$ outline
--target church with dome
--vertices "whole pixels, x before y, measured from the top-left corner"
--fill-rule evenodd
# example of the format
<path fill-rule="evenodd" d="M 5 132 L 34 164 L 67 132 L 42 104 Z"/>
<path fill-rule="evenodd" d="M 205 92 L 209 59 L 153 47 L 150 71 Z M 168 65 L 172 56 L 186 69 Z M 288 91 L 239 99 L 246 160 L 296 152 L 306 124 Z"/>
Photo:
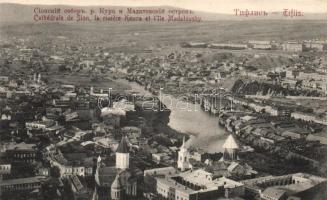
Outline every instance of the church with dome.
<path fill-rule="evenodd" d="M 239 160 L 238 153 L 240 149 L 240 147 L 238 143 L 234 137 L 230 134 L 225 141 L 223 145 L 224 152 L 223 154 L 222 161 L 232 161 Z"/>
<path fill-rule="evenodd" d="M 194 170 L 192 169 L 202 168 L 206 171 L 213 174 L 214 178 L 221 177 L 226 177 L 238 179 L 239 178 L 251 178 L 255 177 L 257 173 L 251 166 L 247 164 L 244 160 L 240 159 L 239 154 L 241 150 L 241 147 L 239 143 L 231 133 L 225 141 L 223 145 L 223 154 L 220 159 L 215 161 L 207 158 L 204 162 L 192 162 L 192 157 L 190 152 L 185 145 L 185 139 L 183 139 L 183 143 L 178 152 L 177 168 L 181 171 Z"/>
<path fill-rule="evenodd" d="M 116 162 L 114 166 L 105 165 L 100 156 L 98 157 L 96 170 L 95 175 L 95 180 L 96 184 L 92 200 L 122 200 L 135 199 L 139 195 L 137 190 L 138 178 L 142 176 L 143 172 L 136 168 L 130 166 L 130 148 L 128 142 L 127 137 L 122 137 L 115 154 Z"/>

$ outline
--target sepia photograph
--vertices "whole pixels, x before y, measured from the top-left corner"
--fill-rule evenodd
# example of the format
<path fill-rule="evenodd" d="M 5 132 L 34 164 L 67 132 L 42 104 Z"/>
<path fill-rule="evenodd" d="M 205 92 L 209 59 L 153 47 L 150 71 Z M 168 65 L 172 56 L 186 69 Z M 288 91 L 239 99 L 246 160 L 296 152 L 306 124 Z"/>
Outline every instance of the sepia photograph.
<path fill-rule="evenodd" d="M 72 0 L 0 0 L 0 200 L 327 200 L 327 1 L 323 0 Z"/>

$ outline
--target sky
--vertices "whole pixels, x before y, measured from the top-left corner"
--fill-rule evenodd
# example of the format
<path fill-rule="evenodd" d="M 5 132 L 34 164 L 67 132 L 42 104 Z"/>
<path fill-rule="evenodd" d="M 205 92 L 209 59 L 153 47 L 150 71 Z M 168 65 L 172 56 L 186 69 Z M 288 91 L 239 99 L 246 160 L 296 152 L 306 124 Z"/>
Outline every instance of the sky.
<path fill-rule="evenodd" d="M 327 0 L 0 0 L 0 3 L 9 3 L 32 4 L 52 4 L 76 5 L 87 6 L 91 5 L 122 6 L 158 6 L 165 5 L 189 9 L 194 10 L 218 13 L 234 13 L 234 9 L 263 10 L 270 12 L 273 11 L 281 11 L 285 8 L 290 9 L 295 9 L 301 11 L 305 13 L 327 13 Z"/>

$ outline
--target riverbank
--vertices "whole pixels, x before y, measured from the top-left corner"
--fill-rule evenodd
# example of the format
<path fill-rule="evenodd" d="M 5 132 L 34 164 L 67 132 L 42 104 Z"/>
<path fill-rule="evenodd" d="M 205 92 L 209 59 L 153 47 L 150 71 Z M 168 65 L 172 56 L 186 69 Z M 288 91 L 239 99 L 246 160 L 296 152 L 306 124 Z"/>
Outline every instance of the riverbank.
<path fill-rule="evenodd" d="M 219 126 L 217 117 L 206 112 L 201 108 L 201 105 L 190 102 L 180 100 L 169 94 L 165 94 L 164 96 L 161 96 L 162 103 L 166 105 L 171 111 L 170 117 L 168 125 L 171 129 L 183 134 L 186 134 L 190 136 L 190 140 L 187 141 L 186 145 L 202 149 L 210 153 L 215 153 L 223 151 L 222 145 L 228 135 L 227 131 Z M 159 97 L 159 96 L 153 93 L 148 90 L 143 86 L 138 83 L 122 79 L 119 79 L 119 81 L 130 86 L 132 91 L 138 93 L 142 95 L 153 95 Z"/>

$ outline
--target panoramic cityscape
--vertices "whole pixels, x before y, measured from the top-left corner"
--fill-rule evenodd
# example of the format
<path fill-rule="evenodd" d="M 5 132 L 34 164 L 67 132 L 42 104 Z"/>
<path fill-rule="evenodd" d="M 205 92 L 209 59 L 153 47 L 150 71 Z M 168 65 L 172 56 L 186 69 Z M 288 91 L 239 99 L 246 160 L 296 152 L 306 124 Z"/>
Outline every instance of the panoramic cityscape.
<path fill-rule="evenodd" d="M 0 14 L 7 16 L 0 21 L 0 199 L 57 200 L 218 200 L 327 200 L 327 19 L 287 20 L 279 19 L 225 20 L 225 16 L 218 16 L 219 20 L 206 20 L 207 14 L 191 12 L 198 21 L 159 23 L 151 22 L 85 22 L 81 23 L 61 22 L 36 22 L 33 18 L 34 6 L 19 4 L 0 4 Z M 20 12 L 20 20 L 10 16 L 12 11 Z M 109 7 L 101 10 L 109 15 L 116 15 Z M 36 9 L 46 12 L 40 4 Z M 155 8 L 164 12 L 168 8 Z"/>

